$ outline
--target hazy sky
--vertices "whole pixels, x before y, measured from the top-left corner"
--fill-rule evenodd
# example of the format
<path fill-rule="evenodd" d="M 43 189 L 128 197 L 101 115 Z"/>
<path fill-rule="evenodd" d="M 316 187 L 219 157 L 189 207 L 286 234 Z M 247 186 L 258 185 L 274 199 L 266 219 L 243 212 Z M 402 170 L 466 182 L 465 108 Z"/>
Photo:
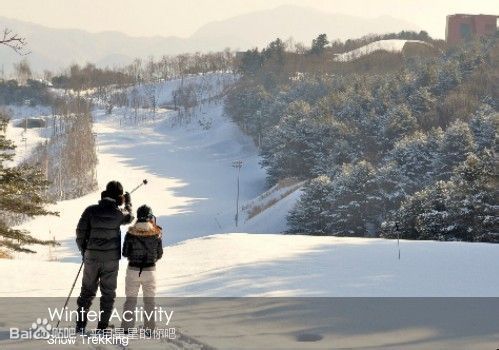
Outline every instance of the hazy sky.
<path fill-rule="evenodd" d="M 499 0 L 0 0 L 0 15 L 58 28 L 78 28 L 93 32 L 108 30 L 114 30 L 137 36 L 172 35 L 186 37 L 190 35 L 203 24 L 214 21 L 253 11 L 271 8 L 286 4 L 292 4 L 312 7 L 326 12 L 341 13 L 369 17 L 374 17 L 387 14 L 402 19 L 408 20 L 427 30 L 433 37 L 444 37 L 443 17 L 451 13 L 478 13 L 499 14 Z"/>

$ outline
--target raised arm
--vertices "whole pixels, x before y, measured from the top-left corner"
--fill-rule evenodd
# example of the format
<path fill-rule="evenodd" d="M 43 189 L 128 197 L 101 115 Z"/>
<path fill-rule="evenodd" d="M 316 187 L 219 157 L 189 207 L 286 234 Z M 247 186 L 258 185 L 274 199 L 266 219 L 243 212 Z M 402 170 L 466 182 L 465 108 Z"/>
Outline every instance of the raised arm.
<path fill-rule="evenodd" d="M 125 206 L 123 210 L 122 211 L 124 215 L 123 221 L 122 224 L 125 225 L 130 224 L 134 219 L 132 208 L 131 197 L 129 192 L 126 192 L 124 196 L 125 198 Z"/>

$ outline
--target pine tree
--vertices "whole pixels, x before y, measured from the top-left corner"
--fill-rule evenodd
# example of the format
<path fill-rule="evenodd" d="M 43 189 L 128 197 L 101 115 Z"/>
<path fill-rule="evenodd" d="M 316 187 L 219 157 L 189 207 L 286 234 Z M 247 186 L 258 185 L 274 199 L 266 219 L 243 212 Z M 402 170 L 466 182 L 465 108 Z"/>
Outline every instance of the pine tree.
<path fill-rule="evenodd" d="M 414 92 L 409 98 L 409 105 L 411 106 L 413 114 L 416 118 L 420 127 L 427 130 L 436 125 L 435 114 L 436 99 L 427 87 L 421 87 Z"/>
<path fill-rule="evenodd" d="M 327 199 L 330 204 L 327 214 L 328 218 L 328 226 L 327 231 L 342 236 L 365 236 L 369 234 L 368 230 L 368 226 L 372 224 L 376 225 L 377 219 L 380 213 L 380 199 L 377 192 L 374 169 L 371 164 L 365 161 L 361 161 L 355 164 L 344 165 L 342 171 L 332 182 L 331 186 L 332 190 Z"/>
<path fill-rule="evenodd" d="M 326 34 L 319 34 L 317 38 L 313 39 L 310 53 L 319 55 L 320 54 L 325 50 L 325 48 L 329 43 L 328 39 Z"/>
<path fill-rule="evenodd" d="M 287 218 L 290 233 L 328 234 L 326 213 L 329 206 L 328 197 L 331 191 L 331 182 L 328 176 L 320 176 L 310 181 L 304 188 L 302 195 L 294 208 L 290 212 Z"/>
<path fill-rule="evenodd" d="M 489 105 L 485 104 L 481 106 L 472 119 L 469 123 L 470 128 L 473 134 L 477 151 L 481 151 L 486 148 L 490 150 L 494 148 L 495 142 L 496 128 L 495 123 L 498 118 L 498 113 L 492 108 Z"/>
<path fill-rule="evenodd" d="M 378 195 L 380 199 L 380 217 L 384 220 L 387 215 L 394 210 L 399 208 L 402 201 L 411 193 L 413 182 L 402 170 L 396 163 L 391 162 L 382 166 L 377 170 L 375 180 Z"/>
<path fill-rule="evenodd" d="M 473 152 L 475 148 L 473 135 L 468 125 L 461 121 L 456 121 L 445 130 L 439 152 L 440 154 L 436 166 L 437 173 L 439 179 L 448 180 L 452 174 L 453 170 L 457 165 L 465 160 L 468 153 Z"/>
<path fill-rule="evenodd" d="M 9 167 L 7 164 L 13 157 L 15 147 L 12 142 L 5 138 L 5 134 L 7 123 L 6 118 L 0 118 L 0 249 L 5 248 L 0 251 L 0 255 L 9 256 L 9 251 L 13 251 L 35 253 L 32 249 L 26 247 L 26 245 L 37 244 L 53 244 L 53 241 L 46 241 L 38 239 L 32 236 L 26 231 L 12 228 L 8 225 L 17 217 L 31 217 L 43 215 L 56 214 L 45 209 L 44 205 L 48 203 L 44 196 L 48 183 L 45 179 L 44 175 L 38 170 L 27 166 L 19 166 Z"/>
<path fill-rule="evenodd" d="M 395 144 L 394 148 L 389 152 L 385 159 L 386 164 L 393 163 L 393 166 L 397 168 L 404 180 L 403 184 L 407 194 L 411 194 L 416 191 L 429 184 L 433 179 L 435 175 L 435 163 L 440 153 L 438 153 L 443 135 L 440 129 L 435 129 L 431 132 L 426 134 L 421 132 L 417 132 L 404 138 Z"/>
<path fill-rule="evenodd" d="M 479 154 L 469 154 L 466 160 L 456 170 L 452 180 L 456 184 L 454 193 L 452 193 L 451 203 L 454 209 L 453 218 L 456 225 L 454 235 L 459 238 L 468 240 L 499 242 L 499 218 L 497 215 L 497 203 L 495 177 L 493 158 L 493 154 L 490 150 L 486 150 Z"/>
<path fill-rule="evenodd" d="M 497 207 L 495 194 L 493 161 L 492 152 L 488 151 L 479 155 L 469 154 L 464 162 L 456 168 L 451 179 L 447 181 L 439 181 L 416 193 L 409 197 L 395 213 L 384 223 L 382 235 L 386 237 L 395 237 L 395 223 L 400 227 L 402 237 L 412 239 L 455 240 L 499 242 L 499 219 L 496 212 Z"/>
<path fill-rule="evenodd" d="M 436 86 L 435 91 L 437 95 L 441 95 L 458 85 L 462 80 L 462 74 L 460 70 L 457 62 L 453 61 L 450 61 L 443 64 L 442 65 L 438 74 L 438 81 Z"/>
<path fill-rule="evenodd" d="M 417 120 L 412 114 L 408 107 L 404 104 L 391 108 L 387 113 L 383 121 L 383 133 L 384 143 L 387 150 L 397 141 L 403 137 L 409 135 L 414 132 L 417 128 Z"/>

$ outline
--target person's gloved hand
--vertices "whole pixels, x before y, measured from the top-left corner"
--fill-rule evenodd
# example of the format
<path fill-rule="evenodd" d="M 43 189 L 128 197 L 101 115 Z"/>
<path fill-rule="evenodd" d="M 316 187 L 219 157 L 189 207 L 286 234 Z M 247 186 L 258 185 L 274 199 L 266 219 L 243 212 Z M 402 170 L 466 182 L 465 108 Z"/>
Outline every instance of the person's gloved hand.
<path fill-rule="evenodd" d="M 125 202 L 125 206 L 131 206 L 131 196 L 129 192 L 125 192 L 124 196 Z"/>

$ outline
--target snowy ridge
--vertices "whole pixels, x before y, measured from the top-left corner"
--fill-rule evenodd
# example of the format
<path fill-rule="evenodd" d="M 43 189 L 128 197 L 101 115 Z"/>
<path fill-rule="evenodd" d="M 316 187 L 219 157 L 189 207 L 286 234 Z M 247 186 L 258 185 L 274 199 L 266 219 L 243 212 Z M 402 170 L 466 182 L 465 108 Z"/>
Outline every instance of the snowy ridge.
<path fill-rule="evenodd" d="M 430 44 L 426 42 L 419 40 L 388 39 L 386 40 L 380 40 L 370 43 L 359 48 L 348 52 L 336 55 L 334 59 L 336 61 L 342 62 L 346 62 L 357 59 L 361 57 L 372 53 L 378 51 L 401 52 L 407 43 L 416 43 L 430 46 Z"/>

